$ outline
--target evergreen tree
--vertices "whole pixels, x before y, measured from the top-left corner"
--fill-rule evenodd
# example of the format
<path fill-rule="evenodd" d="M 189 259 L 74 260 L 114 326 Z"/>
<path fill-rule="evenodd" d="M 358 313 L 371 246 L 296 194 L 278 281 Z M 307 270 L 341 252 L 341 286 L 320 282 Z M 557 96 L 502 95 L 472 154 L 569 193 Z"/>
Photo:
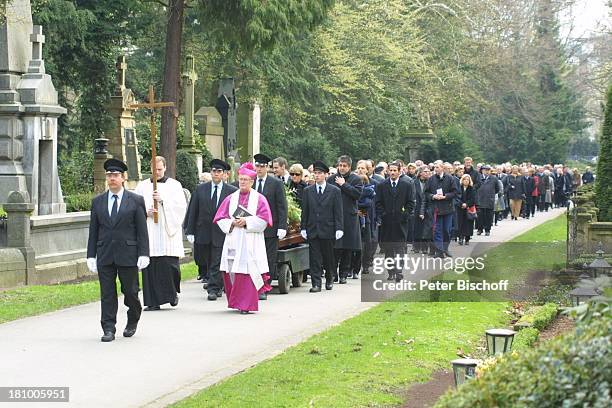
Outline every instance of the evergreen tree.
<path fill-rule="evenodd" d="M 597 169 L 597 176 L 595 188 L 596 196 L 596 204 L 600 211 L 598 217 L 598 221 L 612 221 L 612 84 L 607 91 L 607 101 L 602 132 L 600 139 L 600 148 Z"/>

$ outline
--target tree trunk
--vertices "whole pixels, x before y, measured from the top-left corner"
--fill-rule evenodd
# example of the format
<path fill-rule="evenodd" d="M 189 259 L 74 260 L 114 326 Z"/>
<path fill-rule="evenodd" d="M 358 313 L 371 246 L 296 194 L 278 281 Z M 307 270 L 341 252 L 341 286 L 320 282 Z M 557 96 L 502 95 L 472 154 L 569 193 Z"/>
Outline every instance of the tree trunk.
<path fill-rule="evenodd" d="M 170 0 L 168 8 L 168 20 L 166 34 L 166 41 L 164 75 L 162 97 L 162 101 L 170 101 L 175 102 L 175 108 L 165 108 L 161 110 L 160 154 L 166 158 L 167 167 L 166 175 L 173 178 L 176 176 L 176 147 L 177 143 L 176 130 L 176 126 L 179 110 L 180 68 L 185 0 Z"/>

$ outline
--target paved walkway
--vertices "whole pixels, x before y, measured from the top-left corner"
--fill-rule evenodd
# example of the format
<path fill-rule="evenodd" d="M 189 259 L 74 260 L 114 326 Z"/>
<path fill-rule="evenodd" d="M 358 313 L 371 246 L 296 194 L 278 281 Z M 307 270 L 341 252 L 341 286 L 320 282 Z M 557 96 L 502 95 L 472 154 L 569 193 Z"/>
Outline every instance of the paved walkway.
<path fill-rule="evenodd" d="M 0 386 L 70 386 L 70 406 L 107 407 L 166 406 L 218 381 L 275 355 L 287 348 L 374 305 L 360 302 L 360 280 L 349 280 L 348 285 L 334 285 L 334 289 L 316 294 L 308 294 L 309 287 L 293 288 L 289 295 L 270 295 L 268 301 L 260 302 L 260 313 L 244 316 L 227 309 L 225 298 L 212 303 L 206 300 L 200 283 L 193 281 L 183 283 L 179 307 L 173 309 L 168 307 L 158 312 L 144 312 L 136 335 L 128 340 L 120 335 L 126 322 L 125 307 L 120 304 L 117 327 L 119 336 L 111 343 L 100 343 L 99 303 L 88 304 L 0 325 Z M 505 221 L 493 230 L 492 237 L 475 237 L 474 242 L 485 240 L 504 241 L 562 213 L 562 209 L 540 214 L 530 220 Z M 42 405 L 21 403 L 18 407 L 38 407 Z"/>

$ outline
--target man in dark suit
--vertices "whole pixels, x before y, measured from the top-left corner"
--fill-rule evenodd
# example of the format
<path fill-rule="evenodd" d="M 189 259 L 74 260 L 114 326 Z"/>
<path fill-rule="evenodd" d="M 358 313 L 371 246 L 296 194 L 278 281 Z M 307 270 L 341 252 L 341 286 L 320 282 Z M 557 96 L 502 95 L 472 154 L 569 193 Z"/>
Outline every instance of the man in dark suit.
<path fill-rule="evenodd" d="M 415 191 L 414 184 L 404 178 L 400 178 L 401 164 L 397 161 L 389 164 L 388 168 L 389 178 L 376 186 L 376 209 L 379 222 L 379 240 L 381 248 L 385 254 L 385 258 L 394 258 L 398 255 L 403 256 L 407 247 L 406 243 L 408 236 L 411 218 L 415 208 Z M 388 272 L 388 280 L 395 279 L 398 283 L 403 277 L 401 270 L 392 267 Z"/>
<path fill-rule="evenodd" d="M 439 161 L 434 164 L 434 169 L 435 175 L 429 178 L 425 191 L 426 200 L 432 205 L 434 220 L 434 242 L 436 249 L 436 256 L 443 258 L 450 255 L 448 248 L 450 243 L 450 239 L 452 226 L 452 219 L 454 211 L 454 199 L 457 194 L 456 186 L 452 176 L 445 174 L 442 161 Z"/>
<path fill-rule="evenodd" d="M 208 275 L 208 281 L 204 288 L 208 290 L 208 300 L 213 301 L 222 296 L 223 288 L 223 280 L 219 269 L 224 241 L 226 236 L 220 229 L 218 225 L 212 222 L 220 203 L 229 195 L 236 191 L 236 187 L 223 182 L 223 173 L 230 170 L 229 164 L 219 159 L 214 159 L 210 162 L 212 181 L 199 185 L 191 198 L 184 225 L 188 241 L 194 245 L 194 258 L 201 276 Z"/>
<path fill-rule="evenodd" d="M 104 164 L 109 190 L 95 197 L 92 201 L 87 252 L 87 265 L 91 272 L 98 272 L 101 294 L 101 323 L 104 334 L 100 341 L 109 342 L 115 340 L 116 322 L 118 303 L 116 288 L 116 279 L 118 275 L 121 285 L 121 291 L 124 295 L 124 304 L 129 308 L 127 313 L 128 321 L 122 336 L 131 338 L 135 333 L 142 309 L 138 295 L 139 287 L 138 270 L 146 268 L 149 263 L 149 242 L 146 221 L 147 213 L 143 197 L 128 191 L 123 188 L 127 166 L 118 159 L 109 159 Z"/>
<path fill-rule="evenodd" d="M 326 289 L 331 290 L 333 286 L 333 273 L 336 267 L 334 252 L 334 242 L 343 236 L 343 213 L 341 193 L 339 188 L 325 182 L 330 169 L 321 161 L 316 161 L 313 166 L 314 170 L 315 183 L 305 188 L 303 194 L 301 220 L 301 234 L 303 238 L 308 240 L 309 246 L 310 276 L 312 284 L 311 293 L 320 292 L 322 283 L 322 269 L 325 267 Z"/>
<path fill-rule="evenodd" d="M 482 174 L 476 190 L 476 202 L 478 213 L 476 224 L 477 228 L 477 234 L 481 235 L 484 230 L 486 236 L 489 236 L 493 222 L 496 195 L 500 192 L 498 180 L 496 176 L 490 174 L 491 168 L 490 166 L 485 164 L 481 168 Z"/>
<path fill-rule="evenodd" d="M 351 172 L 352 162 L 351 156 L 343 155 L 338 158 L 337 169 L 337 174 L 329 176 L 326 183 L 340 188 L 342 194 L 343 218 L 344 233 L 342 238 L 336 241 L 335 248 L 335 252 L 336 260 L 339 264 L 339 284 L 346 284 L 346 280 L 351 272 L 351 261 L 353 251 L 361 251 L 361 233 L 358 212 L 358 201 L 361 195 L 363 188 L 363 184 L 359 176 Z"/>
<path fill-rule="evenodd" d="M 268 170 L 271 159 L 267 156 L 263 154 L 256 154 L 254 157 L 257 175 L 253 188 L 258 192 L 265 196 L 271 209 L 273 223 L 272 227 L 267 227 L 264 232 L 266 248 L 270 277 L 276 276 L 276 270 L 278 246 L 278 240 L 282 239 L 286 236 L 287 224 L 287 216 L 288 206 L 285 194 L 285 185 L 281 180 L 275 177 L 268 177 Z M 259 300 L 265 300 L 267 297 L 265 291 L 259 294 Z"/>

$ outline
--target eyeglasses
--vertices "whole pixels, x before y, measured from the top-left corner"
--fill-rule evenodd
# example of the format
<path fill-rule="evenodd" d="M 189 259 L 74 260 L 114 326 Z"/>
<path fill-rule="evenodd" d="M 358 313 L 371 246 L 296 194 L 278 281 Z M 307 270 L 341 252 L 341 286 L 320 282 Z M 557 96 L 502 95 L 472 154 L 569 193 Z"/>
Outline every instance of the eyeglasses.
<path fill-rule="evenodd" d="M 291 176 L 299 176 L 303 174 L 300 173 L 290 173 Z"/>

